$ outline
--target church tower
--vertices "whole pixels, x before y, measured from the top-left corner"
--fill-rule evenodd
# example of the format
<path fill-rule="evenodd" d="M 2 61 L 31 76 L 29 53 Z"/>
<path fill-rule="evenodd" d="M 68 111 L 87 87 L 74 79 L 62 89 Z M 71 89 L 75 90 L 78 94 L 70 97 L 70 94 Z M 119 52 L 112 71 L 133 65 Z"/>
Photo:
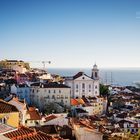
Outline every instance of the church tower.
<path fill-rule="evenodd" d="M 97 63 L 95 63 L 92 69 L 92 71 L 91 78 L 95 80 L 99 80 L 99 70 L 96 64 Z"/>

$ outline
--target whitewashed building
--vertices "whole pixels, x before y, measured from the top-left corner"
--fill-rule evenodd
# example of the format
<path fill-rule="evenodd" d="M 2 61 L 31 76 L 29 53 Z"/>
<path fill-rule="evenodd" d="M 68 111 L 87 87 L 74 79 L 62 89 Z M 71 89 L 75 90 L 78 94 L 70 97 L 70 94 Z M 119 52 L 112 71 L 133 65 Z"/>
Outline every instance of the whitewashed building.
<path fill-rule="evenodd" d="M 91 74 L 91 76 L 86 75 L 84 72 L 79 72 L 75 75 L 71 77 L 65 77 L 65 84 L 69 86 L 70 88 L 71 86 L 71 97 L 73 98 L 85 96 L 86 97 L 92 96 L 90 97 L 98 96 L 100 95 L 99 90 L 99 68 L 98 70 L 96 63 L 93 67 Z"/>
<path fill-rule="evenodd" d="M 46 104 L 49 103 L 59 103 L 64 105 L 65 106 L 70 106 L 70 87 L 67 87 L 69 86 L 63 84 L 59 84 L 55 82 L 50 82 L 52 83 L 35 83 L 31 84 L 31 104 L 32 104 L 39 108 L 39 109 L 43 109 Z"/>

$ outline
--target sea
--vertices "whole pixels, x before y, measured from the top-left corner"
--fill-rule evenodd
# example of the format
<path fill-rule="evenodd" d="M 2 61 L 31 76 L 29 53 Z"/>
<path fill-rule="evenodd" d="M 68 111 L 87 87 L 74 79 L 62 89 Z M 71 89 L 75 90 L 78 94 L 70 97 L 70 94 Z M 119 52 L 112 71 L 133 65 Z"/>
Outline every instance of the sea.
<path fill-rule="evenodd" d="M 100 82 L 106 84 L 110 84 L 116 86 L 137 86 L 137 84 L 135 84 L 140 82 L 140 68 L 111 68 L 113 69 L 109 68 L 102 68 L 100 69 L 99 70 Z M 81 71 L 82 71 L 86 74 L 90 76 L 91 76 L 91 69 L 89 68 L 48 68 L 47 71 L 52 74 L 57 74 L 61 76 L 73 76 L 77 73 Z"/>

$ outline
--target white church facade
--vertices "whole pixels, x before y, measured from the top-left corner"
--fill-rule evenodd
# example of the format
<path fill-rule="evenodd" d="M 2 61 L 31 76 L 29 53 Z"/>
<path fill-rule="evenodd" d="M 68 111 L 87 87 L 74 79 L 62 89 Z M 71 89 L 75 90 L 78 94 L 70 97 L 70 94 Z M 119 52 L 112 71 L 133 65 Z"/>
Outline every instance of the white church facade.
<path fill-rule="evenodd" d="M 86 75 L 84 72 L 79 72 L 75 75 L 72 77 L 65 77 L 65 84 L 70 87 L 71 87 L 71 97 L 74 98 L 79 97 L 79 98 L 83 96 L 87 97 L 91 96 L 89 97 L 96 97 L 100 95 L 99 90 L 99 68 L 98 70 L 96 63 L 93 67 L 91 74 L 91 76 Z"/>

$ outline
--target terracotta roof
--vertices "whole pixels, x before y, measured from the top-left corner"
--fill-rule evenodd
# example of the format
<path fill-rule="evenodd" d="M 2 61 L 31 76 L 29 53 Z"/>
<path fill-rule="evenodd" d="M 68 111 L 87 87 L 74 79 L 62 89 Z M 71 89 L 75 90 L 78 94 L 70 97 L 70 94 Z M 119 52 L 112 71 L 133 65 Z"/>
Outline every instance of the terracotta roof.
<path fill-rule="evenodd" d="M 86 103 L 82 100 L 84 99 L 79 98 L 76 100 L 80 103 L 78 104 L 84 104 Z"/>
<path fill-rule="evenodd" d="M 52 114 L 53 115 L 50 115 L 46 117 L 45 118 L 45 122 L 47 122 L 56 118 L 58 117 L 56 116 Z"/>
<path fill-rule="evenodd" d="M 41 131 L 47 134 L 58 134 L 57 129 L 58 128 L 54 125 L 47 125 L 43 126 L 31 127 L 33 128 L 37 131 Z"/>
<path fill-rule="evenodd" d="M 75 99 L 71 99 L 71 105 L 75 106 L 79 105 L 79 102 Z"/>
<path fill-rule="evenodd" d="M 17 108 L 14 106 L 2 100 L 0 100 L 0 113 L 6 113 L 15 112 L 19 112 Z"/>
<path fill-rule="evenodd" d="M 60 140 L 58 139 L 62 140 L 61 138 L 57 139 L 59 138 L 53 138 L 53 137 L 48 135 L 44 133 L 39 131 L 40 132 L 36 132 L 36 130 L 34 129 L 29 128 L 25 127 L 21 126 L 23 127 L 17 128 L 19 129 L 5 134 L 3 135 L 11 139 L 12 140 Z"/>
<path fill-rule="evenodd" d="M 98 116 L 94 115 L 92 115 L 88 117 L 92 120 L 90 121 L 101 121 L 101 120 Z"/>
<path fill-rule="evenodd" d="M 34 130 L 26 127 L 21 126 L 23 127 L 20 127 L 16 130 L 5 134 L 3 135 L 11 139 L 16 137 L 19 136 L 23 135 L 27 135 L 34 132 Z"/>
<path fill-rule="evenodd" d="M 36 109 L 35 107 L 30 107 L 28 111 L 26 112 L 30 115 L 30 119 L 28 120 L 41 120 L 41 117 L 39 113 Z"/>

